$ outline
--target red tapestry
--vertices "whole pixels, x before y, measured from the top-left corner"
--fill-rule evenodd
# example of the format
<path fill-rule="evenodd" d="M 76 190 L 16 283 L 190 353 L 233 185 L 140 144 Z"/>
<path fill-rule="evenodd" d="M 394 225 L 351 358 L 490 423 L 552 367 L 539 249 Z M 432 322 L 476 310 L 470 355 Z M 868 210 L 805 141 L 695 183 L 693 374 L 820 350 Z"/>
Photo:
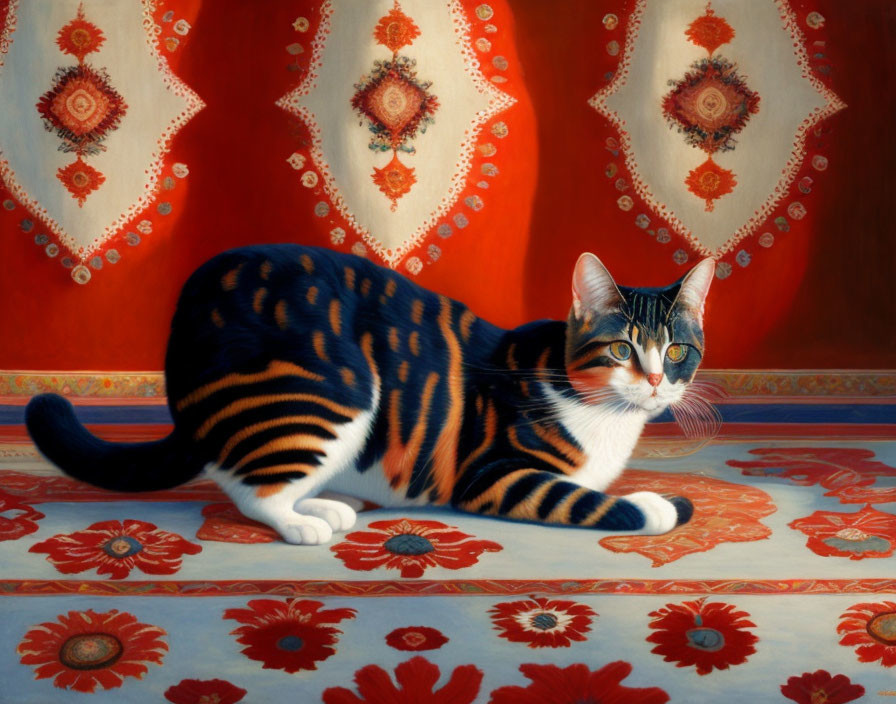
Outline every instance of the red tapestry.
<path fill-rule="evenodd" d="M 896 363 L 896 333 L 886 327 L 884 340 L 873 332 L 894 286 L 886 184 L 892 159 L 879 135 L 887 134 L 890 94 L 880 91 L 879 67 L 892 62 L 884 20 L 893 5 L 876 0 L 852 8 L 829 0 L 767 0 L 745 17 L 746 5 L 725 0 L 679 2 L 675 20 L 654 21 L 651 1 L 553 4 L 517 0 L 428 2 L 383 0 L 346 16 L 339 0 L 272 1 L 262 14 L 235 0 L 165 4 L 151 0 L 61 0 L 37 23 L 30 2 L 0 0 L 0 145 L 4 193 L 0 194 L 0 258 L 10 265 L 0 281 L 0 316 L 16 333 L 0 347 L 2 369 L 160 369 L 176 295 L 188 274 L 209 257 L 231 247 L 262 242 L 300 242 L 368 256 L 469 305 L 481 316 L 505 327 L 541 317 L 564 318 L 569 308 L 569 276 L 577 255 L 592 250 L 625 285 L 667 285 L 707 252 L 718 257 L 717 280 L 708 300 L 706 366 L 718 368 L 887 368 Z M 639 68 L 648 42 L 657 40 L 673 60 Z M 660 139 L 659 161 L 638 149 L 651 135 Z M 766 40 L 779 47 L 780 65 L 769 65 Z M 656 95 L 634 92 L 648 75 Z"/>

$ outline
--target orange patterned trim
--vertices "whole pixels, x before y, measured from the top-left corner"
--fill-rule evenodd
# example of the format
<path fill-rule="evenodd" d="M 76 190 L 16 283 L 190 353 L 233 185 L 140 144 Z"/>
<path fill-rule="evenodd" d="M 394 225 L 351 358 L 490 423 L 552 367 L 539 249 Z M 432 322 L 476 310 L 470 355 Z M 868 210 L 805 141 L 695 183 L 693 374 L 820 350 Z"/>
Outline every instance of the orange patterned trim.
<path fill-rule="evenodd" d="M 896 372 L 887 370 L 706 370 L 698 373 L 698 379 L 715 384 L 733 400 L 783 398 L 788 400 L 801 399 L 835 398 L 840 400 L 896 397 Z M 39 393 L 52 392 L 75 398 L 139 399 L 142 403 L 165 402 L 164 375 L 160 372 L 37 371 L 0 371 L 0 402 L 11 402 L 10 397 L 29 397 Z"/>
<path fill-rule="evenodd" d="M 381 597 L 386 596 L 459 596 L 553 594 L 672 594 L 676 595 L 733 594 L 896 594 L 896 579 L 860 579 L 718 580 L 559 580 L 449 580 L 441 581 L 419 580 L 396 581 L 262 580 L 212 580 L 194 581 L 172 580 L 4 580 L 0 581 L 0 596 L 25 596 L 74 594 L 100 596 L 235 596 L 244 595 Z"/>

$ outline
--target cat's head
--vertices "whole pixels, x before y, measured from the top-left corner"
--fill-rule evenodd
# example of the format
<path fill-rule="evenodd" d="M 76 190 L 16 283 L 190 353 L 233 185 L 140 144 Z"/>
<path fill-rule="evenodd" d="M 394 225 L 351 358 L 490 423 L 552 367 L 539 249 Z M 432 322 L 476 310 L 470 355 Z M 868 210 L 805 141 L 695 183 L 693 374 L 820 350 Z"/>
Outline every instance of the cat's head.
<path fill-rule="evenodd" d="M 664 288 L 631 288 L 617 285 L 606 268 L 594 254 L 586 253 L 578 259 L 573 278 L 573 305 L 569 315 L 566 344 L 566 371 L 572 385 L 582 402 L 595 404 L 612 400 L 631 408 L 643 409 L 653 416 L 680 400 L 693 378 L 704 352 L 703 322 L 704 304 L 714 274 L 714 259 L 703 259 L 676 283 Z"/>

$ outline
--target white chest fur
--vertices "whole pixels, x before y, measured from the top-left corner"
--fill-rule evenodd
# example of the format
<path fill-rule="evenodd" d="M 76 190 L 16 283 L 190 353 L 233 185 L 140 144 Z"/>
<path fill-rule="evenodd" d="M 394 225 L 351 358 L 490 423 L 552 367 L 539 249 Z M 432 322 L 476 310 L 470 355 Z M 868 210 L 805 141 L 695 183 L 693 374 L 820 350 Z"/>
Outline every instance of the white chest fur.
<path fill-rule="evenodd" d="M 543 390 L 556 410 L 558 418 L 565 428 L 575 439 L 583 449 L 587 457 L 585 464 L 574 474 L 568 478 L 581 485 L 601 492 L 617 478 L 624 468 L 642 432 L 648 417 L 647 412 L 641 409 L 625 410 L 612 403 L 589 405 L 574 402 L 562 396 L 547 385 L 543 385 Z"/>

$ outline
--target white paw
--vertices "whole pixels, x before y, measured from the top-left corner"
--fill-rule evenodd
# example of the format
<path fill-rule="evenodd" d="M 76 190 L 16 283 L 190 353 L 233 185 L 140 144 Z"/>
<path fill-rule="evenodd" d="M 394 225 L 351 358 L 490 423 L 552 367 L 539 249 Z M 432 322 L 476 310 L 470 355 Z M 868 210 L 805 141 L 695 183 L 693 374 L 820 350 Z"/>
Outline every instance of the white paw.
<path fill-rule="evenodd" d="M 363 500 L 347 495 L 336 492 L 324 491 L 319 494 L 317 498 L 327 499 L 344 503 L 356 512 L 360 512 L 364 508 L 365 504 Z"/>
<path fill-rule="evenodd" d="M 294 514 L 286 521 L 274 526 L 286 542 L 298 545 L 320 545 L 331 541 L 333 531 L 328 522 L 315 516 Z"/>
<path fill-rule="evenodd" d="M 295 509 L 299 513 L 317 517 L 326 521 L 333 531 L 344 531 L 354 527 L 357 518 L 355 510 L 347 504 L 340 501 L 318 498 L 304 499 L 297 503 Z"/>
<path fill-rule="evenodd" d="M 675 506 L 669 501 L 655 492 L 634 492 L 622 497 L 639 508 L 645 516 L 645 526 L 637 533 L 647 535 L 657 535 L 666 533 L 674 528 L 677 523 L 677 512 Z"/>

